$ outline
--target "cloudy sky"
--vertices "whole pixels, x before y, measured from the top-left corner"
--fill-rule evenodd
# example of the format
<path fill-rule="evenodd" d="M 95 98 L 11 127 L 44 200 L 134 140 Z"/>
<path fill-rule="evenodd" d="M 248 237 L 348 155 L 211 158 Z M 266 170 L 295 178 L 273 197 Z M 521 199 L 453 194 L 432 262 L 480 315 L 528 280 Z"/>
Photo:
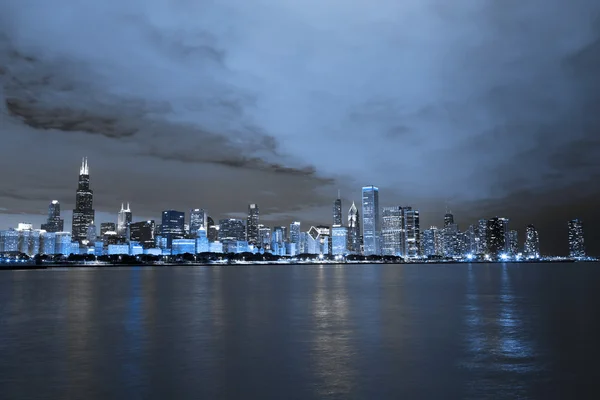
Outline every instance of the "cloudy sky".
<path fill-rule="evenodd" d="M 130 201 L 135 219 L 158 218 L 160 210 L 205 207 L 216 219 L 245 212 L 248 202 L 257 202 L 269 225 L 299 219 L 304 223 L 331 222 L 331 204 L 340 188 L 346 208 L 359 199 L 361 185 L 379 185 L 381 205 L 412 205 L 422 211 L 422 227 L 441 223 L 447 205 L 463 228 L 480 217 L 506 216 L 520 233 L 528 222 L 538 226 L 544 252 L 566 253 L 566 220 L 583 218 L 589 252 L 600 255 L 600 214 L 597 207 L 600 194 L 600 3 L 595 0 L 402 0 L 59 0 L 1 0 L 0 15 L 0 223 L 2 230 L 22 220 L 41 223 L 49 201 L 58 198 L 66 211 L 73 207 L 80 157 L 88 156 L 99 222 L 114 220 L 122 201 Z"/>

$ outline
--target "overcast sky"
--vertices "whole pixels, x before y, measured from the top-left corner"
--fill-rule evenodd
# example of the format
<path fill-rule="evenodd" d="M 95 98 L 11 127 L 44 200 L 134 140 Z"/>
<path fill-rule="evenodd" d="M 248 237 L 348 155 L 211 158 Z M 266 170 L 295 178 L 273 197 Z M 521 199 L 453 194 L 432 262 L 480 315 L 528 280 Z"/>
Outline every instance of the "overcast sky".
<path fill-rule="evenodd" d="M 600 3 L 596 0 L 443 0 L 103 0 L 1 0 L 0 11 L 0 229 L 24 220 L 40 224 L 50 199 L 58 199 L 65 210 L 73 208 L 80 157 L 88 156 L 98 222 L 114 220 L 122 201 L 130 201 L 135 219 L 159 218 L 160 210 L 205 207 L 215 219 L 245 213 L 248 203 L 257 202 L 267 223 L 331 223 L 331 206 L 340 188 L 346 210 L 353 200 L 359 203 L 361 185 L 379 185 L 381 205 L 410 205 L 422 211 L 422 228 L 441 223 L 447 205 L 463 229 L 480 217 L 506 216 L 520 233 L 529 222 L 539 227 L 543 252 L 566 254 L 566 220 L 578 217 L 585 221 L 588 251 L 600 256 L 600 162 Z"/>

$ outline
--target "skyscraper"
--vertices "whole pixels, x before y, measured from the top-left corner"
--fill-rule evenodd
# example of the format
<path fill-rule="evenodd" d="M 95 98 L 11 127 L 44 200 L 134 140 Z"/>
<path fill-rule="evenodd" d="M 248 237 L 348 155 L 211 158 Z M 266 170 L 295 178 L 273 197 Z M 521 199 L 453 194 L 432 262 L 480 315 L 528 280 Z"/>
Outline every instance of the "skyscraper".
<path fill-rule="evenodd" d="M 508 254 L 513 255 L 513 256 L 517 254 L 518 254 L 518 232 L 515 230 L 510 230 L 508 233 L 509 250 Z"/>
<path fill-rule="evenodd" d="M 362 239 L 361 234 L 359 213 L 356 206 L 354 201 L 348 212 L 348 251 L 353 254 L 361 254 Z"/>
<path fill-rule="evenodd" d="M 501 256 L 505 251 L 506 246 L 507 238 L 505 234 L 505 219 L 503 218 L 494 217 L 494 218 L 488 220 L 487 223 L 486 234 L 487 244 L 487 248 L 490 255 L 497 258 Z"/>
<path fill-rule="evenodd" d="M 205 209 L 193 209 L 190 213 L 190 221 L 189 225 L 190 233 L 193 237 L 197 236 L 197 232 L 201 227 L 207 230 L 207 226 L 208 222 L 207 219 L 208 215 Z"/>
<path fill-rule="evenodd" d="M 214 221 L 212 217 L 208 216 L 207 219 L 207 227 L 208 225 L 207 235 L 209 242 L 213 242 L 218 240 L 219 226 L 215 225 Z"/>
<path fill-rule="evenodd" d="M 41 229 L 52 233 L 59 232 L 63 231 L 64 227 L 64 220 L 60 218 L 60 204 L 57 200 L 53 200 L 50 204 L 48 210 L 48 218 L 46 223 L 41 225 Z"/>
<path fill-rule="evenodd" d="M 447 227 L 454 224 L 454 217 L 452 213 L 448 211 L 445 215 L 444 218 L 444 227 Z"/>
<path fill-rule="evenodd" d="M 271 246 L 271 228 L 265 226 L 261 224 L 259 224 L 259 245 L 265 250 L 270 250 Z"/>
<path fill-rule="evenodd" d="M 173 239 L 179 239 L 184 237 L 185 233 L 185 213 L 180 211 L 172 210 L 166 210 L 162 213 L 161 236 L 166 239 L 166 244 L 167 248 L 171 249 Z"/>
<path fill-rule="evenodd" d="M 259 208 L 257 204 L 249 204 L 248 209 L 248 214 L 246 226 L 246 239 L 249 244 L 256 245 L 259 239 L 259 233 L 258 229 L 259 225 Z"/>
<path fill-rule="evenodd" d="M 347 243 L 348 245 L 348 228 L 344 226 L 334 226 L 331 231 L 332 253 L 334 255 L 339 255 L 343 256 L 348 254 Z"/>
<path fill-rule="evenodd" d="M 441 236 L 441 232 L 435 225 L 429 228 L 431 229 L 424 230 L 422 236 L 422 242 L 423 254 L 428 257 L 433 256 L 442 256 Z"/>
<path fill-rule="evenodd" d="M 155 246 L 155 238 L 154 234 L 155 228 L 155 221 L 151 220 L 147 221 L 143 221 L 130 224 L 129 228 L 130 232 L 130 241 L 139 243 L 145 248 L 151 248 Z"/>
<path fill-rule="evenodd" d="M 526 229 L 526 235 L 524 249 L 524 254 L 526 258 L 532 259 L 536 259 L 540 257 L 539 241 L 539 237 L 538 232 L 533 225 L 528 225 Z"/>
<path fill-rule="evenodd" d="M 124 204 L 122 202 L 121 208 L 118 214 L 117 223 L 117 232 L 118 236 L 123 237 L 128 237 L 128 228 L 132 221 L 132 213 L 129 206 L 129 203 L 127 203 L 127 208 L 124 208 Z"/>
<path fill-rule="evenodd" d="M 299 221 L 295 221 L 290 224 L 289 233 L 289 242 L 296 245 L 297 252 L 300 248 L 300 236 L 301 224 Z"/>
<path fill-rule="evenodd" d="M 477 230 L 478 244 L 477 253 L 480 254 L 485 254 L 488 252 L 487 241 L 487 220 L 485 219 L 480 219 L 478 222 L 478 232 Z"/>
<path fill-rule="evenodd" d="M 338 193 L 338 198 L 334 201 L 333 208 L 333 225 L 334 227 L 343 225 L 342 216 L 342 203 L 339 192 Z"/>
<path fill-rule="evenodd" d="M 395 206 L 393 207 L 384 207 L 382 210 L 382 244 L 381 249 L 382 255 L 400 256 L 404 256 L 404 240 L 403 211 L 402 207 Z"/>
<path fill-rule="evenodd" d="M 87 158 L 83 158 L 80 170 L 78 184 L 78 188 L 76 194 L 75 209 L 73 210 L 72 225 L 72 240 L 74 241 L 81 242 L 86 239 L 89 225 L 95 220 L 95 212 L 93 208 L 93 192 L 90 188 L 90 183 L 88 163 Z"/>
<path fill-rule="evenodd" d="M 379 191 L 377 187 L 373 186 L 366 186 L 362 188 L 362 199 L 363 237 L 364 255 L 380 255 L 380 236 L 381 232 L 379 210 Z"/>
<path fill-rule="evenodd" d="M 219 220 L 219 240 L 222 241 L 228 240 L 233 241 L 246 241 L 246 235 L 245 233 L 246 229 L 243 219 L 229 218 Z"/>
<path fill-rule="evenodd" d="M 100 224 L 100 235 L 102 236 L 107 232 L 116 232 L 116 226 L 114 222 L 104 222 Z"/>
<path fill-rule="evenodd" d="M 404 248 L 404 257 L 414 258 L 419 256 L 421 251 L 420 246 L 420 214 L 418 210 L 413 210 L 412 207 L 403 207 L 403 230 L 405 247 Z"/>
<path fill-rule="evenodd" d="M 568 226 L 569 253 L 571 258 L 583 258 L 586 256 L 585 251 L 584 238 L 583 223 L 580 219 L 576 219 L 569 221 Z"/>

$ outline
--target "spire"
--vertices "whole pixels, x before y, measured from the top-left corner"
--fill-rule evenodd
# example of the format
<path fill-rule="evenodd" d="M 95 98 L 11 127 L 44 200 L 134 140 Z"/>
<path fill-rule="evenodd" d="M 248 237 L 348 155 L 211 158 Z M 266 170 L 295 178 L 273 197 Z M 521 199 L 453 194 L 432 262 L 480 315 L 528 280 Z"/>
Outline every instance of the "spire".
<path fill-rule="evenodd" d="M 353 201 L 351 206 L 349 212 L 354 213 L 357 211 L 357 208 L 354 202 L 355 201 Z"/>
<path fill-rule="evenodd" d="M 337 199 L 340 199 L 341 197 L 340 193 L 340 189 L 338 189 L 338 194 Z"/>
<path fill-rule="evenodd" d="M 87 157 L 83 157 L 82 159 L 82 163 L 80 169 L 80 175 L 89 175 L 89 171 Z"/>
<path fill-rule="evenodd" d="M 122 203 L 121 206 L 121 211 L 120 209 L 121 212 L 124 211 L 124 203 Z"/>
<path fill-rule="evenodd" d="M 130 212 L 130 204 L 128 201 L 127 206 L 127 207 L 126 211 L 129 212 Z"/>

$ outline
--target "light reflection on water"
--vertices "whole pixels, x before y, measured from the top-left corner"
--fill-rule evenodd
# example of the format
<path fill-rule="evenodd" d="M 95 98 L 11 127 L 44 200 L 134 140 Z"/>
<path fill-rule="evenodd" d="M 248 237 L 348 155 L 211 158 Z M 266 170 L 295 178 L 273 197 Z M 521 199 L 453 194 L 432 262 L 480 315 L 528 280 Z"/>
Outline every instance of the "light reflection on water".
<path fill-rule="evenodd" d="M 315 388 L 319 396 L 328 396 L 335 394 L 342 396 L 352 393 L 354 381 L 357 372 L 353 366 L 355 349 L 352 342 L 353 330 L 349 323 L 349 301 L 345 278 L 346 276 L 343 267 L 328 267 L 319 267 L 316 273 L 314 297 L 312 302 L 313 314 L 313 331 L 315 336 L 312 341 L 313 345 L 311 357 L 314 361 L 314 367 L 321 383 Z"/>
<path fill-rule="evenodd" d="M 399 265 L 148 268 L 85 269 L 0 273 L 0 398 L 83 398 L 92 400 L 109 398 L 330 399 L 447 398 L 490 399 L 539 398 L 582 398 L 576 392 L 598 394 L 596 383 L 600 330 L 600 299 L 596 284 L 600 279 L 600 268 L 590 265 L 471 265 L 436 266 Z"/>

